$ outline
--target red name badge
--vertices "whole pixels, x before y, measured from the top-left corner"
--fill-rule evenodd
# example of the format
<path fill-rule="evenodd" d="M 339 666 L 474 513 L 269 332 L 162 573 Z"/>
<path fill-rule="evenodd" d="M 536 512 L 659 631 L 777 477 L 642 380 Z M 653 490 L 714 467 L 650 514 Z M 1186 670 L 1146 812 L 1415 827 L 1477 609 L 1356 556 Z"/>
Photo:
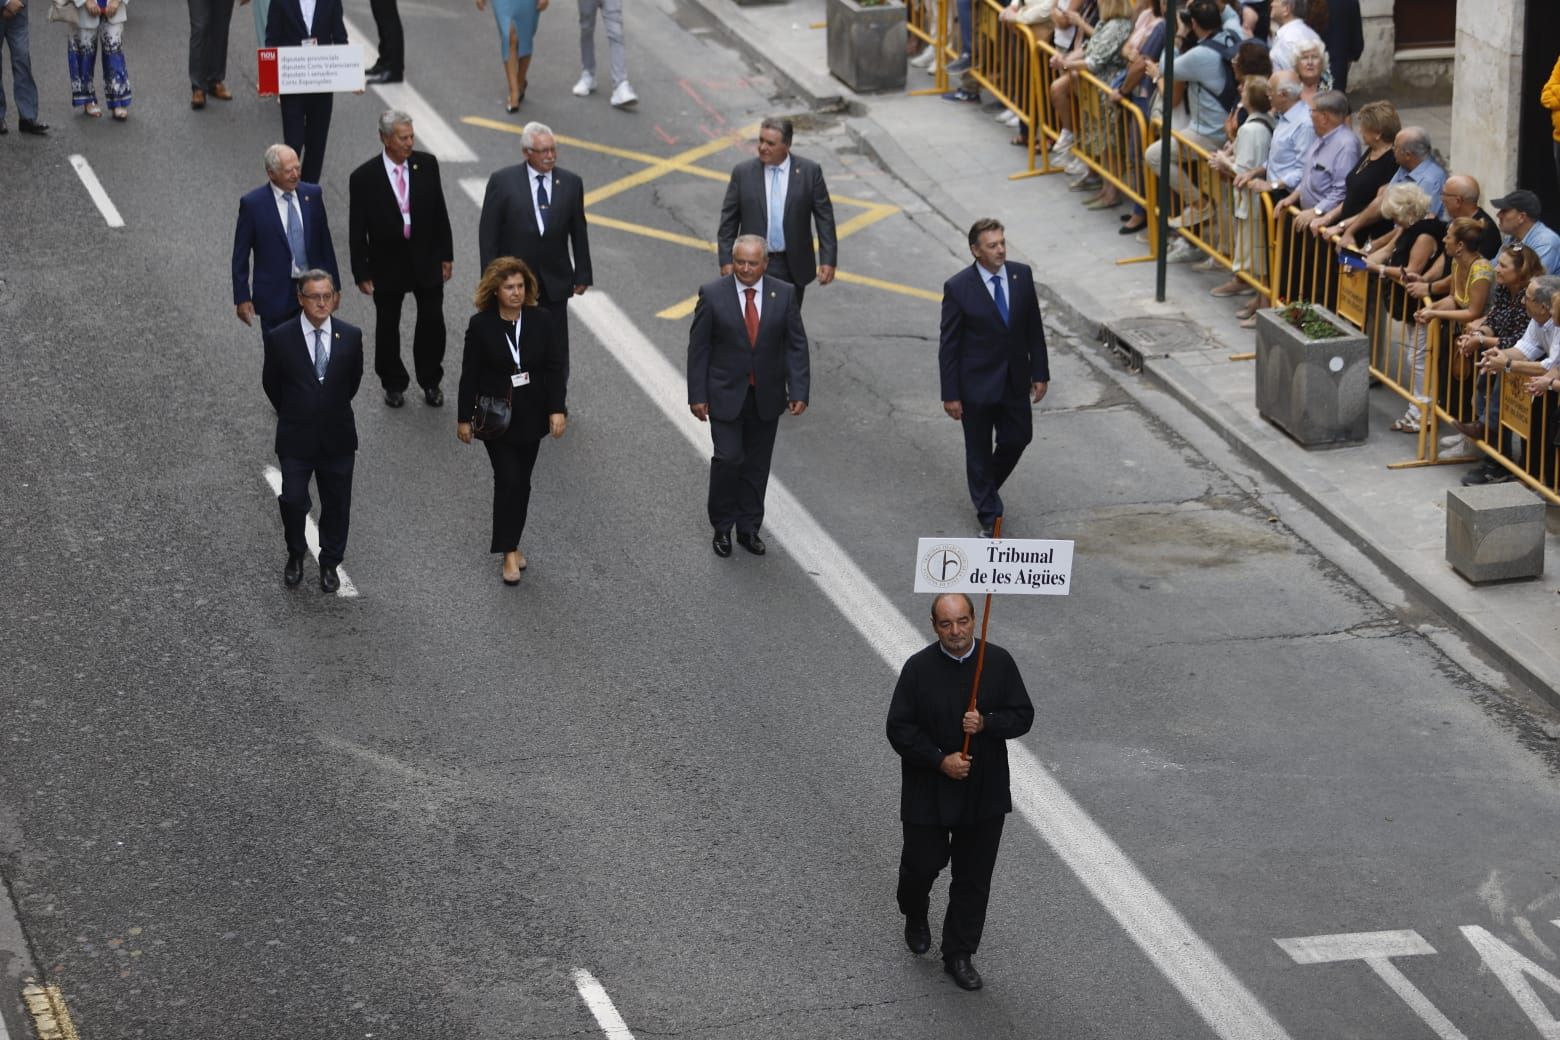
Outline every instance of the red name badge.
<path fill-rule="evenodd" d="M 259 96 L 277 96 L 279 92 L 279 62 L 276 48 L 259 48 L 258 53 L 258 69 L 257 74 Z"/>

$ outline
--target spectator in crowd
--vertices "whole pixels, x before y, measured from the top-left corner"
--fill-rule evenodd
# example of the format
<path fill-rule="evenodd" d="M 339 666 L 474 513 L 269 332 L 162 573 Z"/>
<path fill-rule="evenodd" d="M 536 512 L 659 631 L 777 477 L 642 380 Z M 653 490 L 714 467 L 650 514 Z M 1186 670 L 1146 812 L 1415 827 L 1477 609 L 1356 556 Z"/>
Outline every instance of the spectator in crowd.
<path fill-rule="evenodd" d="M 1269 79 L 1253 75 L 1244 80 L 1242 102 L 1249 115 L 1236 133 L 1233 153 L 1219 152 L 1209 161 L 1217 172 L 1231 180 L 1264 164 L 1270 147 L 1274 122 L 1272 118 Z M 1256 291 L 1238 275 L 1244 270 L 1261 282 L 1266 272 L 1264 257 L 1266 243 L 1257 217 L 1263 212 L 1254 192 L 1248 189 L 1234 191 L 1233 214 L 1236 222 L 1232 274 L 1228 281 L 1209 291 L 1215 297 L 1249 296 Z"/>
<path fill-rule="evenodd" d="M 1412 273 L 1405 276 L 1405 284 L 1410 297 L 1429 301 L 1415 313 L 1415 321 L 1423 326 L 1434 320 L 1467 324 L 1480 320 L 1485 315 L 1494 279 L 1494 267 L 1479 251 L 1482 228 L 1476 219 L 1460 216 L 1451 222 L 1443 239 L 1444 254 L 1449 263 L 1446 276 L 1436 280 Z"/>
<path fill-rule="evenodd" d="M 1460 356 L 1478 360 L 1490 350 L 1505 351 L 1515 346 L 1531 323 L 1526 305 L 1528 284 L 1544 272 L 1535 252 L 1515 243 L 1502 247 L 1494 265 L 1494 282 L 1484 317 L 1467 325 L 1455 344 Z M 1488 393 L 1491 388 L 1487 380 L 1479 380 L 1475 388 L 1474 422 L 1457 422 L 1456 427 L 1471 440 L 1486 438 L 1499 429 L 1499 393 Z M 1467 486 L 1510 480 L 1509 471 L 1487 458 L 1483 465 L 1465 475 L 1461 482 Z"/>
<path fill-rule="evenodd" d="M 1328 0 L 1330 8 L 1326 26 L 1318 31 L 1322 38 L 1328 57 L 1334 89 L 1347 91 L 1350 66 L 1361 58 L 1364 46 L 1362 13 L 1359 0 Z"/>
<path fill-rule="evenodd" d="M 1388 188 L 1410 182 L 1421 188 L 1432 200 L 1432 214 L 1443 219 L 1445 213 L 1441 199 L 1441 194 L 1446 178 L 1445 170 L 1434 160 L 1428 134 L 1422 127 L 1410 126 L 1401 129 L 1394 139 L 1394 155 L 1399 168 L 1388 183 Z M 1373 201 L 1346 223 L 1342 231 L 1340 242 L 1343 247 L 1354 247 L 1362 240 L 1363 232 L 1388 217 L 1382 209 L 1386 188 Z"/>
<path fill-rule="evenodd" d="M 1560 236 L 1538 220 L 1543 210 L 1535 192 L 1520 189 L 1493 201 L 1499 228 L 1505 235 L 1507 241 L 1516 241 L 1536 251 L 1547 272 L 1560 272 Z"/>
<path fill-rule="evenodd" d="M 1347 177 L 1357 164 L 1363 149 L 1361 141 L 1348 127 L 1349 103 L 1342 91 L 1326 91 L 1317 97 L 1311 109 L 1311 116 L 1314 138 L 1304 157 L 1301 179 L 1295 191 L 1281 202 L 1282 207 L 1298 204 L 1302 212 L 1309 211 L 1313 220 L 1341 204 L 1345 195 Z"/>
<path fill-rule="evenodd" d="M 1242 85 L 1242 98 L 1228 114 L 1225 121 L 1225 132 L 1228 139 L 1223 149 L 1225 153 L 1232 155 L 1236 134 L 1249 114 L 1244 102 L 1244 85 L 1251 76 L 1259 76 L 1266 80 L 1270 78 L 1273 72 L 1270 55 L 1266 46 L 1257 41 L 1245 40 L 1237 49 L 1231 63 L 1237 82 Z"/>
<path fill-rule="evenodd" d="M 1128 63 L 1120 83 L 1112 88 L 1111 97 L 1113 103 L 1125 97 L 1140 111 L 1146 122 L 1151 116 L 1150 107 L 1155 81 L 1158 77 L 1157 56 L 1163 54 L 1166 31 L 1161 0 L 1139 0 L 1140 13 L 1134 32 L 1122 50 Z M 1140 191 L 1144 188 L 1144 171 L 1140 158 L 1143 146 L 1136 119 L 1128 119 L 1127 159 L 1131 168 L 1133 186 Z M 1124 217 L 1120 235 L 1133 234 L 1147 226 L 1146 208 L 1135 203 L 1132 213 Z M 1107 186 L 1103 195 L 1113 198 L 1117 195 L 1113 186 Z"/>
<path fill-rule="evenodd" d="M 1316 136 L 1308 105 L 1300 98 L 1302 86 L 1293 70 L 1274 71 L 1270 79 L 1270 95 L 1275 122 L 1270 151 L 1265 164 L 1237 178 L 1235 187 L 1275 193 L 1275 200 L 1295 190 L 1304 171 L 1304 156 Z"/>
<path fill-rule="evenodd" d="M 1396 230 L 1366 258 L 1367 269 L 1378 277 L 1404 284 L 1410 275 L 1422 275 L 1441 258 L 1446 225 L 1431 214 L 1429 195 L 1415 183 L 1390 184 L 1384 191 L 1381 206 L 1383 214 L 1396 225 Z M 1412 298 L 1401 285 L 1386 286 L 1388 312 L 1397 324 L 1396 329 L 1388 332 L 1385 342 L 1398 348 L 1398 356 L 1386 358 L 1389 374 L 1399 382 L 1410 386 L 1413 399 L 1402 417 L 1392 423 L 1391 430 L 1408 433 L 1419 433 L 1423 405 L 1427 404 L 1424 392 L 1424 366 L 1426 343 L 1423 327 L 1412 321 L 1410 311 Z M 1403 378 L 1403 368 L 1410 368 L 1408 380 Z"/>
<path fill-rule="evenodd" d="M 1311 42 L 1307 41 L 1295 49 L 1294 70 L 1302 85 L 1301 98 L 1309 105 L 1320 92 L 1331 89 L 1326 50 L 1319 41 Z"/>
<path fill-rule="evenodd" d="M 1442 189 L 1441 199 L 1448 223 L 1460 218 L 1471 218 L 1480 224 L 1479 253 L 1492 262 L 1501 247 L 1502 240 L 1497 221 L 1480 207 L 1481 187 L 1473 177 L 1466 175 L 1453 175 L 1448 177 Z"/>
<path fill-rule="evenodd" d="M 1180 226 L 1193 227 L 1207 218 L 1213 211 L 1182 165 L 1180 150 L 1174 137 L 1169 137 L 1170 112 L 1180 109 L 1189 99 L 1191 116 L 1182 133 L 1210 153 L 1224 144 L 1224 119 L 1229 108 L 1221 98 L 1232 72 L 1226 66 L 1228 58 L 1218 42 L 1208 42 L 1222 31 L 1222 18 L 1215 0 L 1192 0 L 1181 41 L 1192 44 L 1176 61 L 1174 96 L 1165 100 L 1165 135 L 1145 149 L 1144 160 L 1150 169 L 1159 170 L 1162 149 L 1168 137 L 1172 170 L 1172 183 L 1184 208 L 1180 217 Z M 1183 242 L 1176 242 L 1180 254 L 1174 258 L 1181 262 L 1195 259 L 1197 251 Z M 1229 56 L 1233 56 L 1234 46 L 1229 46 Z"/>
<path fill-rule="evenodd" d="M 1272 39 L 1272 56 L 1275 69 L 1294 69 L 1297 50 L 1302 43 L 1314 41 L 1320 42 L 1320 37 L 1304 20 L 1310 9 L 1308 0 L 1272 0 L 1271 11 L 1272 23 L 1277 27 Z"/>
<path fill-rule="evenodd" d="M 1132 31 L 1133 0 L 1099 0 L 1100 20 L 1096 26 L 1079 28 L 1088 38 L 1082 50 L 1073 52 L 1060 59 L 1059 69 L 1064 73 L 1052 81 L 1051 94 L 1055 112 L 1062 128 L 1075 132 L 1073 98 L 1077 91 L 1078 71 L 1083 70 L 1108 83 L 1126 69 L 1126 60 L 1122 53 L 1125 44 Z M 1077 189 L 1098 188 L 1099 183 L 1080 157 L 1075 157 L 1066 168 L 1068 175 L 1081 178 L 1071 186 Z M 1079 142 L 1086 150 L 1097 155 L 1105 150 L 1107 130 L 1097 124 L 1084 129 L 1088 140 Z"/>
<path fill-rule="evenodd" d="M 1346 176 L 1344 198 L 1339 204 L 1321 214 L 1303 212 L 1297 219 L 1297 225 L 1308 228 L 1319 237 L 1335 241 L 1340 235 L 1344 224 L 1365 208 L 1390 181 L 1398 168 L 1392 142 L 1401 128 L 1400 117 L 1390 101 L 1375 101 L 1365 105 L 1355 114 L 1354 123 L 1364 149 L 1353 170 Z M 1390 225 L 1367 229 L 1367 238 L 1390 232 Z"/>
<path fill-rule="evenodd" d="M 1541 103 L 1551 114 L 1554 161 L 1557 178 L 1560 178 L 1560 59 L 1558 59 L 1541 93 Z"/>
<path fill-rule="evenodd" d="M 1240 0 L 1220 0 L 1222 28 L 1232 31 L 1238 38 L 1245 39 L 1248 34 L 1244 31 Z"/>
<path fill-rule="evenodd" d="M 999 12 L 999 22 L 1016 27 L 1020 25 L 1028 26 L 1037 38 L 1049 42 L 1053 29 L 1050 17 L 1056 0 L 1014 0 Z M 929 46 L 916 57 L 910 60 L 909 64 L 935 74 L 935 47 Z M 1016 110 L 1006 108 L 996 116 L 997 121 L 1015 129 L 1022 125 L 1022 119 Z M 1014 145 L 1028 146 L 1028 134 L 1020 131 L 1012 140 Z"/>
<path fill-rule="evenodd" d="M 21 0 L 4 0 L 0 5 L 0 51 L 9 49 L 14 93 L 19 117 L 18 129 L 21 133 L 39 136 L 47 134 L 49 126 L 38 120 L 38 96 L 35 82 L 31 72 L 29 30 L 30 5 Z M 0 136 L 9 133 L 5 121 L 6 102 L 2 83 L 0 83 Z"/>
<path fill-rule="evenodd" d="M 74 0 L 74 23 L 70 28 L 67 56 L 72 88 L 72 104 L 88 117 L 99 118 L 103 114 L 97 99 L 95 82 L 98 53 L 101 48 L 105 101 L 115 121 L 127 120 L 132 97 L 122 42 L 124 26 L 127 20 L 127 0 L 102 0 Z"/>
<path fill-rule="evenodd" d="M 1528 378 L 1527 390 L 1536 395 L 1553 389 L 1554 368 L 1560 361 L 1560 332 L 1554 320 L 1556 295 L 1560 293 L 1560 276 L 1540 275 L 1531 279 L 1523 296 L 1524 308 L 1529 320 L 1521 338 L 1510 348 L 1489 347 L 1480 359 L 1479 369 L 1481 373 L 1498 375 L 1504 378 Z M 1470 486 L 1510 479 L 1505 470 L 1492 460 L 1487 460 L 1484 466 L 1464 476 L 1462 482 Z M 1499 392 L 1489 395 L 1488 405 L 1492 415 L 1498 412 Z M 1489 425 L 1494 428 L 1497 422 L 1492 420 Z"/>
<path fill-rule="evenodd" d="M 1265 46 L 1269 43 L 1271 6 L 1269 0 L 1242 0 L 1242 24 L 1243 32 L 1248 38 L 1262 42 Z"/>

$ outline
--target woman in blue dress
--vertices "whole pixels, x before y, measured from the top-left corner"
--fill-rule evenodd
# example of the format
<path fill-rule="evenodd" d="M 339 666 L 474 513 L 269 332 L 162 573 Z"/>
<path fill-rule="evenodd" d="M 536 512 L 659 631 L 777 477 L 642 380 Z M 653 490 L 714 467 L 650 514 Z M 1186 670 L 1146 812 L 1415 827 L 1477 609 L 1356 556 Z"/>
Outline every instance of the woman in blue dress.
<path fill-rule="evenodd" d="M 539 13 L 547 8 L 548 0 L 491 0 L 499 34 L 508 88 L 505 108 L 508 113 L 516 113 L 526 92 L 528 68 L 531 60 L 533 40 Z M 475 0 L 477 10 L 485 10 L 489 0 Z"/>

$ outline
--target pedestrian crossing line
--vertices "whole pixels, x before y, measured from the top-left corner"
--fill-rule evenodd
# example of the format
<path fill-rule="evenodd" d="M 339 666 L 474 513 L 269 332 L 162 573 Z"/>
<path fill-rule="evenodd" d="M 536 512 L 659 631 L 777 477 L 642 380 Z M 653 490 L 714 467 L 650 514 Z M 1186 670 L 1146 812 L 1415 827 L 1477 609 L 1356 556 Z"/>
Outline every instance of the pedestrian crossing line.
<path fill-rule="evenodd" d="M 1288 1033 L 1101 827 L 1087 813 L 1022 742 L 1009 743 L 1014 809 L 1040 836 L 1221 1040 L 1290 1040 Z M 766 535 L 785 547 L 885 664 L 890 675 L 927 642 L 927 632 L 910 622 L 780 480 L 771 477 L 767 499 Z M 709 431 L 688 412 L 685 379 L 606 293 L 596 290 L 574 299 L 570 306 L 571 317 L 582 322 L 597 342 L 619 362 L 661 412 L 703 457 L 709 455 Z"/>
<path fill-rule="evenodd" d="M 555 140 L 560 145 L 642 163 L 651 166 L 671 165 L 674 169 L 667 172 L 682 172 L 725 183 L 729 178 L 729 173 L 698 166 L 692 161 L 682 161 L 680 156 L 666 157 L 555 133 Z M 523 127 L 483 117 L 467 116 L 460 121 L 465 124 L 517 135 L 523 133 Z M 727 145 L 734 145 L 749 133 L 756 133 L 757 123 L 726 135 Z M 702 152 L 708 146 L 700 146 Z M 704 151 L 705 155 L 714 153 Z"/>
<path fill-rule="evenodd" d="M 72 154 L 69 158 L 70 163 L 103 217 L 108 227 L 116 228 L 125 227 L 125 221 L 85 157 L 79 154 Z"/>
<path fill-rule="evenodd" d="M 317 522 L 309 515 L 306 519 L 305 537 L 309 549 L 314 559 L 318 561 L 320 553 L 320 548 Z M 344 570 L 338 566 L 337 573 L 340 583 L 339 590 L 334 594 L 342 598 L 356 598 L 359 594 L 355 585 Z M 275 494 L 280 495 L 282 490 L 282 474 L 275 466 L 266 466 L 265 477 Z"/>
<path fill-rule="evenodd" d="M 589 972 L 583 969 L 576 969 L 573 974 L 576 988 L 608 1040 L 634 1040 L 633 1035 L 600 982 Z"/>
<path fill-rule="evenodd" d="M 374 84 L 369 85 L 389 108 L 402 111 L 411 116 L 418 148 L 432 154 L 443 164 L 477 162 L 478 156 L 413 86 L 405 81 L 400 83 Z M 343 18 L 348 38 L 361 46 L 366 68 L 378 60 L 377 48 L 368 42 L 368 38 L 351 20 Z"/>

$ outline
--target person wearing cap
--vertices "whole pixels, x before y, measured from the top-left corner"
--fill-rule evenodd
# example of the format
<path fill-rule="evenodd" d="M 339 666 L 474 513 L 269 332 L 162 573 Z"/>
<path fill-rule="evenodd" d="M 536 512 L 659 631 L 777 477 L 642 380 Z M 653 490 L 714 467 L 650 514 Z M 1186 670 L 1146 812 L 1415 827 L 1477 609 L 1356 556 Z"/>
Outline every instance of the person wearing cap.
<path fill-rule="evenodd" d="M 1542 206 L 1538 196 L 1530 190 L 1519 189 L 1493 201 L 1498 225 L 1508 242 L 1514 241 L 1534 250 L 1544 265 L 1546 273 L 1560 273 L 1560 235 L 1541 222 Z"/>

